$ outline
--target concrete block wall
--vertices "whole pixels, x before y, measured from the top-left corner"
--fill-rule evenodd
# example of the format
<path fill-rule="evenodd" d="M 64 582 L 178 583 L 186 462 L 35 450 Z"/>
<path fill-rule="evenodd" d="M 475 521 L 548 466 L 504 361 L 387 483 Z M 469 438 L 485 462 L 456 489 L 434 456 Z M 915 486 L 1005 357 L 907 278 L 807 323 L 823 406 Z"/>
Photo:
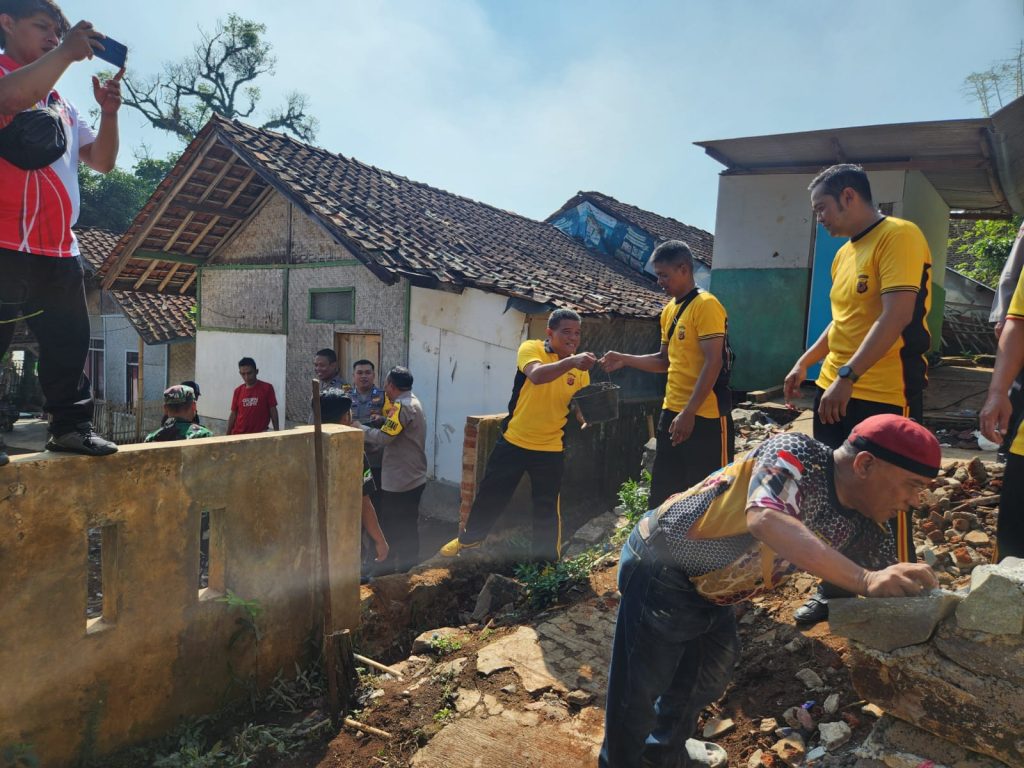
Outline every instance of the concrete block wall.
<path fill-rule="evenodd" d="M 0 499 L 0 661 L 5 693 L 0 699 L 0 745 L 30 743 L 43 766 L 58 768 L 92 760 L 116 749 L 160 735 L 184 717 L 212 712 L 223 705 L 225 692 L 239 698 L 247 692 L 232 683 L 236 676 L 266 687 L 281 669 L 290 670 L 305 658 L 309 634 L 322 628 L 318 578 L 319 546 L 311 428 L 286 432 L 123 447 L 119 453 L 102 459 L 52 454 L 16 456 L 4 470 L 4 494 Z M 329 561 L 335 629 L 355 628 L 358 620 L 361 434 L 356 430 L 331 425 L 325 429 Z M 87 530 L 102 529 L 102 618 L 85 618 L 88 567 Z M 250 635 L 229 643 L 244 613 L 216 598 L 230 591 L 242 599 L 259 601 L 259 643 Z M 210 584 L 199 589 L 200 518 L 204 510 L 210 513 Z"/>

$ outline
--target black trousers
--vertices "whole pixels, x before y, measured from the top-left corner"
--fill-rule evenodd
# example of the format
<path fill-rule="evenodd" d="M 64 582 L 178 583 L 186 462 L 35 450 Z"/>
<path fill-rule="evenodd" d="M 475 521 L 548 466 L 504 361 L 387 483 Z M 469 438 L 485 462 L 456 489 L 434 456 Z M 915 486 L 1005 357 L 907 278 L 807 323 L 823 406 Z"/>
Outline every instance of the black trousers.
<path fill-rule="evenodd" d="M 696 417 L 693 431 L 688 439 L 676 446 L 672 445 L 669 429 L 672 421 L 678 412 L 662 409 L 656 434 L 656 452 L 648 501 L 648 509 L 655 509 L 670 496 L 685 490 L 699 483 L 714 472 L 732 461 L 735 453 L 732 414 L 716 418 Z"/>
<path fill-rule="evenodd" d="M 841 446 L 856 425 L 873 415 L 890 414 L 900 415 L 911 418 L 920 423 L 923 415 L 923 392 L 908 397 L 908 406 L 904 408 L 890 404 L 851 398 L 847 406 L 846 414 L 838 423 L 826 424 L 820 420 L 818 409 L 824 390 L 817 386 L 813 417 L 813 438 L 835 449 Z M 916 562 L 916 554 L 913 541 L 913 529 L 912 512 L 908 510 L 892 520 L 888 523 L 900 562 Z M 827 582 L 821 583 L 821 592 L 827 597 L 848 597 L 852 594 Z"/>
<path fill-rule="evenodd" d="M 22 316 L 39 344 L 39 380 L 45 399 L 44 409 L 51 415 L 50 432 L 57 436 L 73 431 L 78 423 L 93 420 L 93 403 L 90 384 L 83 371 L 89 347 L 90 329 L 81 264 L 78 258 L 56 258 L 0 249 L 0 358 L 7 351 L 12 340 L 17 318 Z"/>
<path fill-rule="evenodd" d="M 557 562 L 561 552 L 561 523 L 559 499 L 564 460 L 564 452 L 527 450 L 511 444 L 501 437 L 497 442 L 488 460 L 482 480 L 468 518 L 465 531 L 459 536 L 461 543 L 476 543 L 485 539 L 513 495 L 524 473 L 529 475 L 532 493 L 532 555 L 539 560 Z"/>
<path fill-rule="evenodd" d="M 1008 556 L 1024 558 L 1024 456 L 1009 453 L 1006 462 L 997 523 L 997 559 L 1001 560 Z"/>
<path fill-rule="evenodd" d="M 378 518 L 383 533 L 389 544 L 389 557 L 378 569 L 377 573 L 402 572 L 407 571 L 419 562 L 420 541 L 418 527 L 419 503 L 426 484 L 407 491 L 399 492 L 381 491 Z"/>

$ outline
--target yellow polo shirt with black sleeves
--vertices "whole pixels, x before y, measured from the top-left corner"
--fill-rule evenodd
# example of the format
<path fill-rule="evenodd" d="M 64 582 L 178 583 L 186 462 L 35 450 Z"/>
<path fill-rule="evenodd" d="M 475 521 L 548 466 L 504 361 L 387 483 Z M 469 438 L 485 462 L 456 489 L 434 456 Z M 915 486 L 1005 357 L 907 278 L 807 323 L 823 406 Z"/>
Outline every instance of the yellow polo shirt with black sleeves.
<path fill-rule="evenodd" d="M 704 364 L 704 355 L 700 345 L 701 340 L 725 337 L 727 330 L 727 314 L 719 300 L 708 292 L 701 291 L 689 304 L 683 312 L 673 331 L 671 327 L 681 302 L 675 299 L 666 304 L 660 316 L 661 344 L 667 346 L 669 364 L 663 409 L 676 412 L 682 411 L 690 401 L 696 383 Z M 705 418 L 718 418 L 722 415 L 719 411 L 717 399 L 712 391 L 697 410 L 696 415 Z"/>
<path fill-rule="evenodd" d="M 816 383 L 825 390 L 838 378 L 838 369 L 849 362 L 882 312 L 882 297 L 887 293 L 901 291 L 915 292 L 917 296 L 913 317 L 891 348 L 868 371 L 856 371 L 860 378 L 853 386 L 852 398 L 907 408 L 909 396 L 921 392 L 927 385 L 927 362 L 925 356 L 932 344 L 926 318 L 931 306 L 932 259 L 926 239 L 920 229 L 912 222 L 892 217 L 885 217 L 869 229 L 841 246 L 832 263 L 832 286 L 830 294 L 832 321 L 828 335 L 829 350 Z"/>
<path fill-rule="evenodd" d="M 508 407 L 509 417 L 503 439 L 516 446 L 528 450 L 551 452 L 559 452 L 563 450 L 564 429 L 568 418 L 570 401 L 577 391 L 590 384 L 589 372 L 572 369 L 551 382 L 540 384 L 531 383 L 523 370 L 532 362 L 543 364 L 556 362 L 561 358 L 542 340 L 528 340 L 520 345 L 517 358 L 517 370 L 511 399 Z"/>
<path fill-rule="evenodd" d="M 1008 309 L 1006 317 L 1014 319 L 1024 323 L 1024 272 L 1019 279 Z M 1024 456 L 1024 427 L 1019 427 L 1010 448 L 1010 452 L 1016 455 Z"/>

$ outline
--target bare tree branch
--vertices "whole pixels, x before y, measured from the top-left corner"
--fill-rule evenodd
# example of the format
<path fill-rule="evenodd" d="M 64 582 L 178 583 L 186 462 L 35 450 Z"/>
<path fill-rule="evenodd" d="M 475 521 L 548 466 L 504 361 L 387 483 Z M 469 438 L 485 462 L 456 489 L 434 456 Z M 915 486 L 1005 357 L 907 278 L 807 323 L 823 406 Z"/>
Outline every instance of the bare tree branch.
<path fill-rule="evenodd" d="M 192 54 L 179 61 L 165 64 L 161 74 L 136 80 L 126 76 L 124 104 L 139 111 L 154 127 L 173 133 L 187 141 L 193 138 L 214 112 L 229 118 L 248 118 L 256 112 L 263 93 L 255 82 L 264 75 L 273 76 L 276 66 L 271 44 L 265 41 L 266 26 L 230 13 L 226 20 L 219 20 L 211 33 L 200 29 L 200 39 L 193 47 Z M 293 92 L 287 96 L 285 107 L 269 111 L 264 127 L 281 129 L 307 141 L 315 139 L 317 120 L 307 113 L 309 97 Z"/>

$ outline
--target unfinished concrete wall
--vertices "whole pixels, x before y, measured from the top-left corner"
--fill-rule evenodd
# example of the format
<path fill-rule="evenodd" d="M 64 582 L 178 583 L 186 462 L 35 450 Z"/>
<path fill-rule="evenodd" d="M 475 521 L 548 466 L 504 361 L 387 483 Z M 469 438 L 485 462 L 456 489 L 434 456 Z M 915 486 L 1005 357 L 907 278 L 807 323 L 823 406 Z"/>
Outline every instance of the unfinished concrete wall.
<path fill-rule="evenodd" d="M 233 676 L 263 686 L 304 658 L 310 634 L 321 629 L 312 429 L 306 428 L 287 432 L 127 447 L 104 459 L 46 454 L 11 457 L 0 490 L 0 668 L 4 693 L 0 700 L 0 745 L 30 743 L 44 766 L 56 768 L 161 734 L 181 717 L 210 712 L 246 693 L 233 682 Z M 333 425 L 325 429 L 330 577 L 335 628 L 354 628 L 358 621 L 360 480 L 362 443 L 359 431 Z M 102 528 L 102 617 L 86 622 L 87 530 Z M 244 612 L 217 599 L 228 591 L 263 608 L 256 620 L 261 640 L 246 632 L 230 644 Z M 210 581 L 207 590 L 198 588 L 201 512 L 210 512 Z"/>

